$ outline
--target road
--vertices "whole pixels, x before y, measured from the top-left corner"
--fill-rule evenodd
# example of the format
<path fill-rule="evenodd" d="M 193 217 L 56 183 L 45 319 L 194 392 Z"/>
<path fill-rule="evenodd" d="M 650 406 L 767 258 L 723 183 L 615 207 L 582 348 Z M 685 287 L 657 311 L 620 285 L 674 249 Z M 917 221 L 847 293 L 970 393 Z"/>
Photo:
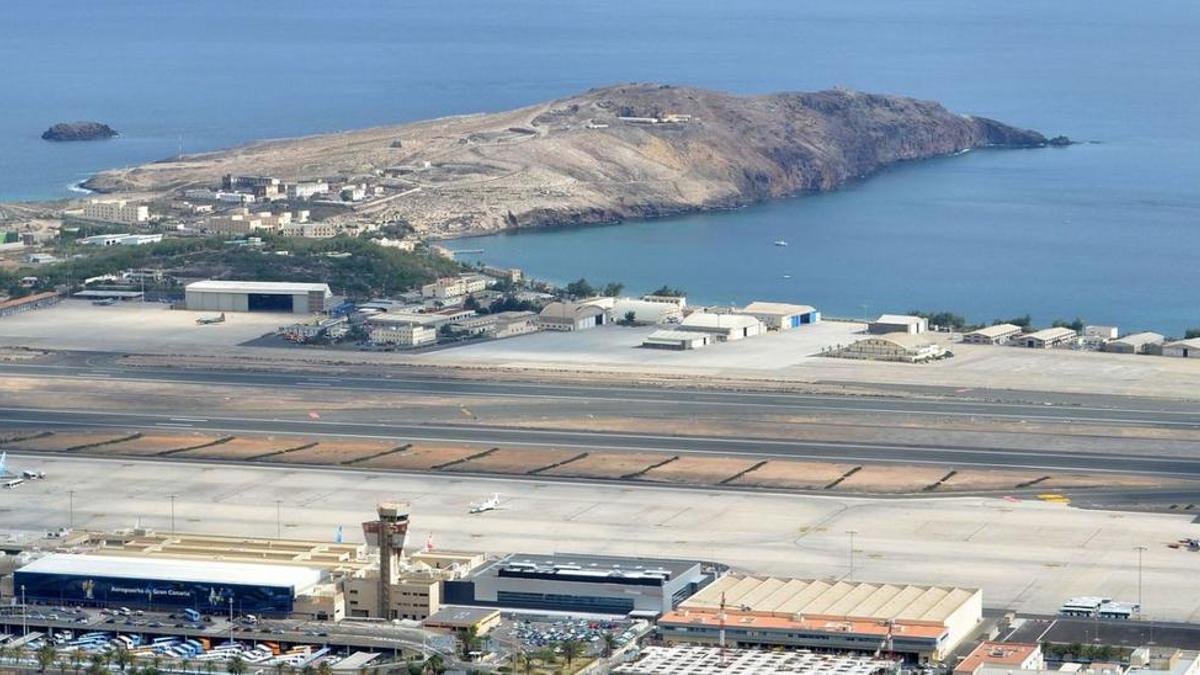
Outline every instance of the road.
<path fill-rule="evenodd" d="M 438 395 L 623 402 L 632 410 L 644 404 L 677 409 L 683 414 L 696 416 L 711 412 L 850 413 L 902 414 L 906 416 L 957 417 L 1194 429 L 1200 429 L 1200 403 L 1165 400 L 1145 400 L 1123 397 L 1049 395 L 1002 392 L 948 390 L 918 398 L 906 396 L 876 397 L 807 394 L 594 385 L 542 384 L 496 380 L 484 381 L 405 375 L 329 376 L 290 372 L 273 372 L 142 368 L 123 367 L 107 360 L 89 358 L 80 363 L 0 363 L 0 377 L 8 376 L 226 386 Z M 1036 397 L 1038 403 L 1016 402 Z M 1010 400 L 984 400 L 996 397 Z"/>
<path fill-rule="evenodd" d="M 239 416 L 197 416 L 116 411 L 68 410 L 0 407 L 0 416 L 8 424 L 39 428 L 206 431 L 227 434 L 241 433 L 394 440 L 400 442 L 434 442 L 491 446 L 568 448 L 595 451 L 665 451 L 679 453 L 846 462 L 877 462 L 902 464 L 1016 468 L 1042 470 L 1096 472 L 1193 478 L 1200 478 L 1200 459 L 1079 452 L 1028 451 L 994 448 L 915 446 L 894 444 L 818 442 L 710 436 L 685 436 L 638 433 L 502 427 L 479 424 L 441 424 L 381 423 L 277 418 L 248 412 Z"/>

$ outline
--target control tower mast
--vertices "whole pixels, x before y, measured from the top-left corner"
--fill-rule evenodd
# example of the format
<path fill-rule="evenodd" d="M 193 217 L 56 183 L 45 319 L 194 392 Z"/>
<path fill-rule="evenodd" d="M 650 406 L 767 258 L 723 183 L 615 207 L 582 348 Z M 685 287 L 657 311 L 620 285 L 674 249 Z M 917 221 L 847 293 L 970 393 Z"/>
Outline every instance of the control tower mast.
<path fill-rule="evenodd" d="M 370 546 L 378 548 L 380 561 L 379 574 L 379 585 L 377 593 L 378 617 L 391 620 L 392 590 L 396 580 L 409 526 L 409 518 L 407 505 L 397 502 L 384 502 L 377 505 L 378 520 L 364 522 L 362 526 L 366 542 Z"/>

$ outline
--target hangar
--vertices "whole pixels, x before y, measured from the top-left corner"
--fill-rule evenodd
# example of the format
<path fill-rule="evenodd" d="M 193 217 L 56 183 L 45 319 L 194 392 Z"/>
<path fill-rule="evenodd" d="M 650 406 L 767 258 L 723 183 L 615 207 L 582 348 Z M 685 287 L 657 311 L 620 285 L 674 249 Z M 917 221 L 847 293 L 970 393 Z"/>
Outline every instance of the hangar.
<path fill-rule="evenodd" d="M 23 588 L 27 599 L 42 603 L 133 607 L 153 609 L 188 608 L 207 613 L 235 612 L 284 617 L 293 612 L 296 596 L 318 584 L 322 579 L 321 569 L 300 566 L 118 556 L 51 554 L 16 570 L 14 574 L 14 588 Z"/>
<path fill-rule="evenodd" d="M 324 311 L 332 294 L 328 285 L 323 283 L 204 280 L 188 284 L 185 288 L 186 307 L 190 310 L 233 312 L 270 312 L 311 313 Z"/>

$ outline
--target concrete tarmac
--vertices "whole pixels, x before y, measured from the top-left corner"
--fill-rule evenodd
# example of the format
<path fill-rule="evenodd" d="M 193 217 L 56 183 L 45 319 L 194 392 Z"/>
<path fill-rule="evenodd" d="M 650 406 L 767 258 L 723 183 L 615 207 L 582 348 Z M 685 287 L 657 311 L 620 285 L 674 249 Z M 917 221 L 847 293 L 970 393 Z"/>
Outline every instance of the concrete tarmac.
<path fill-rule="evenodd" d="M 423 546 L 429 537 L 437 548 L 490 551 L 565 552 L 669 556 L 720 560 L 752 573 L 899 583 L 982 586 L 987 607 L 1051 614 L 1067 596 L 1100 595 L 1136 602 L 1138 583 L 1137 546 L 1147 546 L 1143 556 L 1143 604 L 1149 618 L 1185 622 L 1200 618 L 1200 596 L 1192 592 L 1198 554 L 1166 548 L 1166 543 L 1200 535 L 1200 527 L 1187 516 L 1079 510 L 1056 504 L 971 497 L 886 500 L 563 482 L 258 466 L 239 466 L 195 461 L 149 462 L 135 460 L 10 455 L 12 469 L 45 469 L 49 478 L 0 492 L 0 520 L 7 529 L 43 530 L 66 525 L 99 529 L 145 526 L 161 530 L 333 539 L 339 525 L 353 542 L 362 540 L 358 524 L 370 517 L 375 503 L 388 498 L 409 501 L 412 517 L 411 546 Z M 469 504 L 495 492 L 502 494 L 502 509 L 469 516 Z"/>

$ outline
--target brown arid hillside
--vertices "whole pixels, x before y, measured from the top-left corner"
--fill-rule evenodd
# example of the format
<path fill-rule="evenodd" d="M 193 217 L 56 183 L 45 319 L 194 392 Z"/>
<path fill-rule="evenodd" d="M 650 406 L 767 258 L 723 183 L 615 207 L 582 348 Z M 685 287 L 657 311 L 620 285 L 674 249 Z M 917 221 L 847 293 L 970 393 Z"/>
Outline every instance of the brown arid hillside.
<path fill-rule="evenodd" d="M 267 142 L 102 173 L 89 180 L 86 186 L 106 192 L 168 193 L 191 187 L 214 185 L 224 173 L 270 175 L 285 179 L 375 176 L 390 184 L 398 196 L 339 217 L 385 222 L 404 220 L 428 236 L 445 237 L 515 228 L 607 222 L 737 206 L 772 198 L 829 190 L 899 162 L 942 156 L 981 147 L 1041 147 L 1050 142 L 1042 134 L 983 118 L 954 114 L 935 102 L 846 90 L 742 96 L 694 88 L 652 84 L 635 84 L 594 89 L 583 94 L 507 112 L 452 117 L 395 126 Z"/>

